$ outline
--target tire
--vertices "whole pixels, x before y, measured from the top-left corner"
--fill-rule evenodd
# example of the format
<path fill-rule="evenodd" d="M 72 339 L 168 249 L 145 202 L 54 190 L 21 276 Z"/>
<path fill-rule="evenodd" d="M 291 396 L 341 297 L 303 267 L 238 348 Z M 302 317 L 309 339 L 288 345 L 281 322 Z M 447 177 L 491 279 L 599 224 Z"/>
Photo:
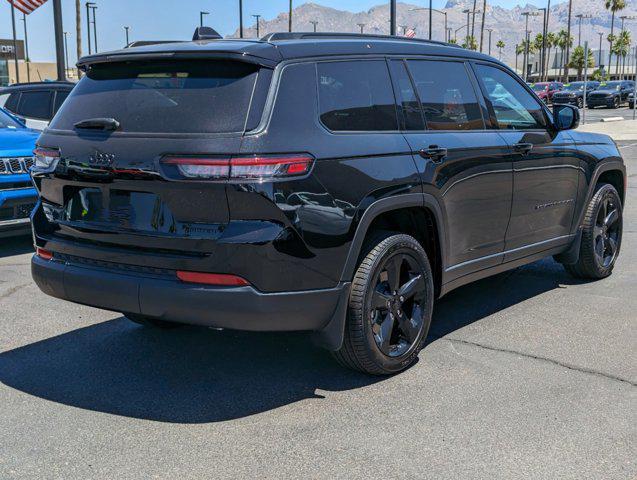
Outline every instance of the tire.
<path fill-rule="evenodd" d="M 609 108 L 611 108 L 615 109 L 619 108 L 620 104 L 619 98 L 615 97 L 615 99 L 613 101 L 612 106 L 609 106 Z"/>
<path fill-rule="evenodd" d="M 132 314 L 124 313 L 123 315 L 129 320 L 142 326 L 149 327 L 166 330 L 178 328 L 184 325 L 178 323 L 165 321 L 163 320 L 136 314 Z"/>
<path fill-rule="evenodd" d="M 584 105 L 584 103 L 583 98 L 578 98 L 577 101 L 577 107 L 580 109 L 582 109 Z"/>
<path fill-rule="evenodd" d="M 576 278 L 589 279 L 595 280 L 605 278 L 611 275 L 620 250 L 623 230 L 623 216 L 621 200 L 617 191 L 611 184 L 598 184 L 597 189 L 586 210 L 582 230 L 582 235 L 579 258 L 576 264 L 564 264 L 566 271 Z M 611 218 L 612 213 L 617 214 Z"/>
<path fill-rule="evenodd" d="M 383 232 L 374 236 L 365 249 L 351 286 L 343 346 L 332 354 L 340 364 L 351 369 L 374 375 L 390 375 L 405 370 L 417 361 L 418 354 L 424 345 L 431 321 L 434 297 L 433 277 L 427 254 L 416 239 L 408 235 L 389 232 Z"/>

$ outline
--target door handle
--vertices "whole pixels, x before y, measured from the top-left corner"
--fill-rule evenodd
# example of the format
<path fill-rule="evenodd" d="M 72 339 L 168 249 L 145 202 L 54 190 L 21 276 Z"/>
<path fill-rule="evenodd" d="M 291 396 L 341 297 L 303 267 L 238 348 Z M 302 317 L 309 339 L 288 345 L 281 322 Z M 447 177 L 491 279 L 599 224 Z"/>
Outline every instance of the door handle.
<path fill-rule="evenodd" d="M 524 153 L 522 154 L 527 154 L 532 150 L 534 145 L 531 143 L 518 143 L 512 146 L 516 152 Z"/>
<path fill-rule="evenodd" d="M 436 163 L 440 162 L 446 157 L 448 152 L 446 148 L 441 148 L 436 145 L 431 145 L 425 149 L 421 149 L 419 152 L 420 156 L 426 159 L 429 159 Z"/>

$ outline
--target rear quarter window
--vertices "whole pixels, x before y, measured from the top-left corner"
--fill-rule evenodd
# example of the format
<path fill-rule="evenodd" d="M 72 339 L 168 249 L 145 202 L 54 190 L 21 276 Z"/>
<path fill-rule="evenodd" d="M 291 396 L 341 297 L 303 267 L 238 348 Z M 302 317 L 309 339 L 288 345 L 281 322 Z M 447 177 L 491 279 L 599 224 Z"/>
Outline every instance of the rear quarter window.
<path fill-rule="evenodd" d="M 36 91 L 23 91 L 17 109 L 18 114 L 25 117 L 46 120 L 50 120 L 52 116 L 52 100 L 53 92 L 49 90 L 40 90 Z"/>
<path fill-rule="evenodd" d="M 72 130 L 77 122 L 93 118 L 114 118 L 121 124 L 120 131 L 134 133 L 227 133 L 244 131 L 259 68 L 251 64 L 233 61 L 206 60 L 185 61 L 146 62 L 127 62 L 94 65 L 69 95 L 51 124 L 51 129 Z"/>

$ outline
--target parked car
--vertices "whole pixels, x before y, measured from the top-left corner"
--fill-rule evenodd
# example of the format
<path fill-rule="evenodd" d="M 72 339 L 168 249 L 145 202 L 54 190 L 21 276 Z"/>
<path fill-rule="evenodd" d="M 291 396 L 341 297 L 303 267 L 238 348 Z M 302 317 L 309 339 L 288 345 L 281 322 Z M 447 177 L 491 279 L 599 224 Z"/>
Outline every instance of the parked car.
<path fill-rule="evenodd" d="M 538 96 L 541 99 L 546 103 L 551 103 L 553 98 L 554 94 L 562 89 L 563 84 L 559 82 L 539 82 L 537 83 L 531 83 L 530 85 L 533 90 Z"/>
<path fill-rule="evenodd" d="M 555 104 L 568 104 L 575 105 L 579 108 L 583 108 L 584 104 L 584 88 L 586 84 L 587 97 L 588 99 L 588 95 L 599 87 L 599 82 L 595 81 L 589 81 L 587 82 L 575 82 L 564 84 L 562 90 L 554 93 L 552 100 Z"/>
<path fill-rule="evenodd" d="M 0 107 L 0 237 L 4 237 L 28 233 L 30 229 L 29 222 L 29 215 L 33 209 L 37 200 L 37 193 L 31 182 L 29 170 L 34 163 L 33 152 L 39 132 L 26 127 L 21 120 Z"/>
<path fill-rule="evenodd" d="M 42 292 L 70 301 L 120 312 L 134 322 L 163 328 L 182 323 L 243 330 L 312 331 L 318 344 L 330 350 L 343 365 L 372 374 L 390 374 L 412 366 L 427 337 L 434 300 L 467 283 L 553 255 L 576 277 L 598 279 L 611 275 L 621 246 L 625 169 L 620 152 L 610 137 L 578 131 L 579 110 L 570 105 L 556 105 L 552 113 L 511 69 L 487 55 L 438 42 L 369 35 L 281 33 L 260 40 L 219 40 L 138 47 L 132 59 L 129 50 L 93 55 L 78 63 L 87 73 L 38 142 L 37 161 L 31 175 L 41 197 L 33 216 L 35 254 L 32 260 L 32 275 Z"/>
<path fill-rule="evenodd" d="M 75 84 L 70 82 L 35 82 L 31 83 L 16 84 L 0 89 L 0 106 L 24 119 L 28 127 L 38 130 L 44 130 L 70 93 Z"/>
<path fill-rule="evenodd" d="M 604 106 L 608 108 L 618 108 L 628 102 L 629 94 L 634 91 L 634 81 L 619 80 L 617 81 L 602 82 L 597 90 L 589 95 L 587 99 L 587 106 L 590 108 L 594 108 L 598 106 Z"/>

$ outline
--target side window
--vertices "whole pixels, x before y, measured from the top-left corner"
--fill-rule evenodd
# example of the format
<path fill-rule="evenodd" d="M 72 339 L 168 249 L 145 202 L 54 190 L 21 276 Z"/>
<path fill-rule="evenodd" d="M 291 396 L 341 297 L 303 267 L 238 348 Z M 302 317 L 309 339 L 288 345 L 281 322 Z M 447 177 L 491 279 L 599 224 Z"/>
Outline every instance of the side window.
<path fill-rule="evenodd" d="M 319 62 L 317 66 L 320 118 L 323 124 L 332 131 L 389 131 L 398 129 L 394 96 L 389 74 L 386 62 L 381 60 L 363 61 Z"/>
<path fill-rule="evenodd" d="M 51 119 L 52 93 L 51 91 L 29 91 L 27 92 L 23 92 L 19 103 L 17 113 L 25 117 L 48 120 Z"/>
<path fill-rule="evenodd" d="M 10 94 L 4 105 L 5 108 L 10 111 L 14 113 L 17 113 L 18 104 L 20 97 L 20 92 L 15 92 Z"/>
<path fill-rule="evenodd" d="M 54 108 L 54 110 L 53 114 L 55 115 L 62 105 L 68 96 L 70 92 L 68 91 L 58 90 L 56 93 Z"/>
<path fill-rule="evenodd" d="M 401 60 L 395 60 L 390 63 L 394 85 L 398 103 L 402 111 L 402 129 L 409 131 L 420 131 L 425 129 L 425 125 L 420 103 L 414 89 L 412 82 L 406 69 L 405 63 Z"/>
<path fill-rule="evenodd" d="M 500 129 L 510 129 L 514 130 L 527 129 L 542 129 L 547 127 L 547 119 L 540 104 L 513 76 L 498 68 L 479 64 L 475 66 L 477 75 L 484 89 L 488 100 L 492 107 Z"/>
<path fill-rule="evenodd" d="M 409 60 L 408 65 L 413 77 L 422 106 L 428 130 L 469 130 L 484 129 L 484 124 L 480 109 L 475 93 L 464 64 L 460 62 L 456 62 L 421 60 Z"/>

